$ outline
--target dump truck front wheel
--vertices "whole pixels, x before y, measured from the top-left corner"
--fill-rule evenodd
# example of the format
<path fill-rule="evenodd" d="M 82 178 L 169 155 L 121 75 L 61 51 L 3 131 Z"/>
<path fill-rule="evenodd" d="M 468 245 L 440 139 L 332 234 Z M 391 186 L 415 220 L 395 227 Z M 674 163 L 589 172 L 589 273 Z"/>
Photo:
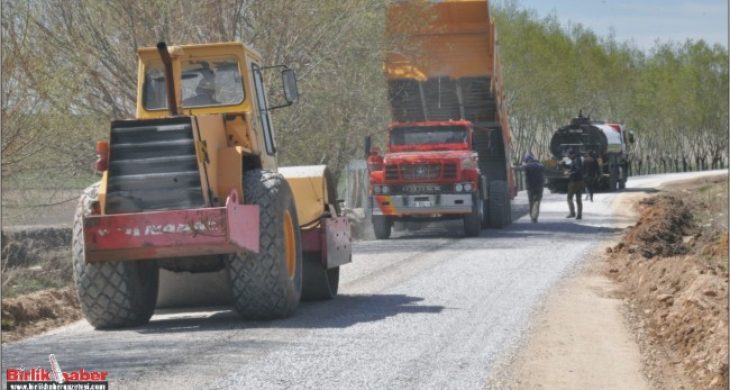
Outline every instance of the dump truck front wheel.
<path fill-rule="evenodd" d="M 89 323 L 97 329 L 127 327 L 146 324 L 155 310 L 159 279 L 157 263 L 153 260 L 86 263 L 84 251 L 83 217 L 92 211 L 92 202 L 97 199 L 99 183 L 86 189 L 82 195 L 74 219 L 72 244 L 73 250 L 73 272 L 82 312 Z"/>
<path fill-rule="evenodd" d="M 483 213 L 483 203 L 479 198 L 475 203 L 474 208 L 470 214 L 464 216 L 463 219 L 465 234 L 468 237 L 474 237 L 479 236 L 482 229 L 482 223 L 484 218 Z"/>
<path fill-rule="evenodd" d="M 301 238 L 296 208 L 291 190 L 284 177 L 277 173 L 260 170 L 254 170 L 244 173 L 244 200 L 246 204 L 258 205 L 260 214 L 260 250 L 258 254 L 247 251 L 228 256 L 226 266 L 232 290 L 234 307 L 243 318 L 256 320 L 263 319 L 282 318 L 291 314 L 299 304 L 302 288 L 302 261 Z"/>

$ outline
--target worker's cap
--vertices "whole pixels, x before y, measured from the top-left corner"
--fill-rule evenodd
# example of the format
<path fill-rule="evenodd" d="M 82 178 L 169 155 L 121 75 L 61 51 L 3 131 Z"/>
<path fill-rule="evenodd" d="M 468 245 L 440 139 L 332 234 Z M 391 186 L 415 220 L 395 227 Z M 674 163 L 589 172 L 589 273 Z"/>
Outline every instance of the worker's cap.
<path fill-rule="evenodd" d="M 524 156 L 523 158 L 523 162 L 527 163 L 536 161 L 535 157 L 534 156 L 531 152 L 527 152 Z"/>

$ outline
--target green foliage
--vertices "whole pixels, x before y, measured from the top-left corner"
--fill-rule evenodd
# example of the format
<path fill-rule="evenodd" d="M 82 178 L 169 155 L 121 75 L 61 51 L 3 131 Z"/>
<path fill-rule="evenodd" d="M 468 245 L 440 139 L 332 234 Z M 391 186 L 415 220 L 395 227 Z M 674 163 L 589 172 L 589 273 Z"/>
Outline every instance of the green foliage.
<path fill-rule="evenodd" d="M 718 45 L 712 47 L 703 41 L 659 43 L 647 54 L 630 44 L 617 42 L 613 36 L 601 37 L 579 24 L 563 28 L 554 15 L 540 20 L 534 12 L 523 10 L 511 3 L 493 10 L 497 25 L 510 118 L 515 138 L 515 158 L 530 150 L 544 158 L 549 157 L 549 139 L 555 129 L 565 124 L 582 109 L 596 119 L 622 123 L 637 132 L 637 143 L 633 149 L 634 173 L 684 170 L 726 166 L 728 159 L 728 50 Z"/>

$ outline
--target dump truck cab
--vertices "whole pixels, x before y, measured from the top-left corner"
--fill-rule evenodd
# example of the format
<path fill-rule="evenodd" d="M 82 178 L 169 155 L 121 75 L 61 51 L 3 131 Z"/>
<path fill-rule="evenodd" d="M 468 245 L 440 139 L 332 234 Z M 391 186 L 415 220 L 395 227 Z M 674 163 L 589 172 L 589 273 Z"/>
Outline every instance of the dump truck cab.
<path fill-rule="evenodd" d="M 159 270 L 188 273 L 224 272 L 231 289 L 231 301 L 243 318 L 266 318 L 288 316 L 302 298 L 322 299 L 336 296 L 340 265 L 351 261 L 349 222 L 339 212 L 332 177 L 325 166 L 279 167 L 271 111 L 296 103 L 298 96 L 295 73 L 284 65 L 264 66 L 260 54 L 240 42 L 170 46 L 163 43 L 139 50 L 136 119 L 112 121 L 109 139 L 97 142 L 97 169 L 102 173 L 101 181 L 88 189 L 81 198 L 74 224 L 74 262 L 82 310 L 94 327 L 127 326 L 146 322 L 154 311 L 159 283 Z M 281 103 L 271 106 L 265 89 L 264 71 L 279 70 L 282 81 Z M 99 294 L 107 289 L 131 298 L 117 302 L 110 301 Z"/>
<path fill-rule="evenodd" d="M 372 215 L 401 219 L 422 217 L 435 218 L 461 218 L 472 213 L 475 206 L 480 200 L 480 186 L 484 183 L 479 171 L 477 154 L 472 148 L 473 127 L 469 121 L 425 121 L 410 123 L 393 123 L 389 128 L 389 133 L 387 151 L 383 157 L 382 169 L 370 172 Z"/>

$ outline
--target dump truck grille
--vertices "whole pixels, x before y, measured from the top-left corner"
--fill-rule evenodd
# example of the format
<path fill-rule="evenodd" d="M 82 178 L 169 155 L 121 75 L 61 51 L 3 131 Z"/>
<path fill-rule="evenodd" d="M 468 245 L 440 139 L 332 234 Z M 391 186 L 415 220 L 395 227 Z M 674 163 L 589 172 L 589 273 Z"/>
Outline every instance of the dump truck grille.
<path fill-rule="evenodd" d="M 408 180 L 436 179 L 440 176 L 441 164 L 402 164 L 401 168 L 403 179 Z"/>
<path fill-rule="evenodd" d="M 106 206 L 106 213 L 110 214 L 169 209 L 196 208 L 205 206 L 196 156 L 192 126 L 190 118 L 175 118 L 171 119 L 120 121 L 112 122 L 110 141 L 110 150 Z"/>
<path fill-rule="evenodd" d="M 448 179 L 455 179 L 457 176 L 457 165 L 452 163 L 450 164 L 444 164 L 443 169 L 443 178 Z"/>

